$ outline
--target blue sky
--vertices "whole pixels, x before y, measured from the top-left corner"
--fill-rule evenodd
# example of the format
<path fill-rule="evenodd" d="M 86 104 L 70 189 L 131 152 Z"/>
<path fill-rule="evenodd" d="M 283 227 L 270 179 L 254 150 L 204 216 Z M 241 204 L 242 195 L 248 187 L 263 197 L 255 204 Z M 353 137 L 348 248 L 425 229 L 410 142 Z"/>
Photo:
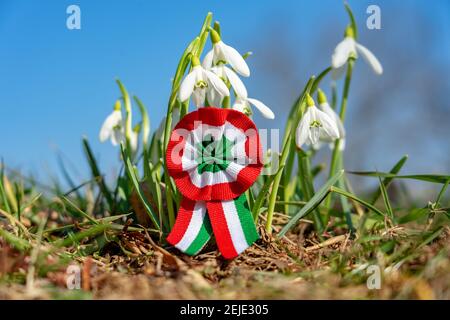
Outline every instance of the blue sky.
<path fill-rule="evenodd" d="M 114 81 L 116 77 L 120 78 L 131 93 L 138 95 L 148 108 L 153 130 L 157 126 L 165 112 L 172 77 L 179 57 L 187 43 L 197 34 L 206 13 L 212 11 L 221 24 L 225 40 L 242 52 L 251 50 L 258 55 L 255 48 L 271 46 L 265 40 L 265 34 L 271 25 L 279 23 L 284 26 L 282 36 L 291 39 L 292 50 L 306 50 L 305 41 L 317 41 L 319 25 L 332 21 L 336 26 L 333 41 L 324 45 L 327 50 L 318 51 L 316 47 L 308 56 L 307 70 L 298 70 L 299 79 L 304 80 L 313 72 L 317 73 L 328 64 L 331 51 L 341 38 L 347 19 L 342 2 L 333 0 L 321 1 L 145 1 L 141 0 L 119 1 L 84 0 L 80 1 L 51 1 L 1 0 L 0 6 L 0 115 L 3 137 L 0 143 L 0 155 L 9 166 L 46 176 L 46 171 L 56 170 L 56 148 L 60 149 L 84 175 L 86 168 L 80 142 L 83 134 L 88 137 L 105 170 L 112 170 L 118 163 L 117 151 L 109 144 L 101 144 L 98 140 L 98 132 L 104 118 L 112 109 L 113 104 L 119 93 Z M 447 67 L 450 63 L 449 5 L 443 1 L 349 1 L 360 25 L 364 25 L 367 5 L 374 3 L 381 7 L 382 12 L 392 16 L 405 14 L 401 7 L 407 4 L 409 12 L 417 12 L 427 17 L 434 37 L 439 39 L 437 47 L 429 48 L 429 59 L 435 60 Z M 250 58 L 249 63 L 253 73 L 247 83 L 252 95 L 272 105 L 280 121 L 270 124 L 257 115 L 255 119 L 259 126 L 279 126 L 283 123 L 285 107 L 278 106 L 270 89 L 276 90 L 281 83 L 271 83 L 270 72 L 257 70 L 261 60 Z M 81 30 L 67 30 L 66 25 L 66 7 L 75 3 L 81 7 Z M 385 37 L 392 37 L 388 19 L 380 31 L 373 31 L 369 37 L 383 43 Z M 399 158 L 394 153 L 392 159 L 376 161 L 369 164 L 383 167 Z M 383 52 L 379 59 L 395 61 L 395 57 L 386 57 Z M 427 169 L 418 162 L 416 168 Z M 445 169 L 449 167 L 444 164 L 436 168 Z M 366 81 L 375 81 L 373 75 Z M 397 40 L 408 42 L 406 37 Z M 449 82 L 448 77 L 440 80 Z"/>

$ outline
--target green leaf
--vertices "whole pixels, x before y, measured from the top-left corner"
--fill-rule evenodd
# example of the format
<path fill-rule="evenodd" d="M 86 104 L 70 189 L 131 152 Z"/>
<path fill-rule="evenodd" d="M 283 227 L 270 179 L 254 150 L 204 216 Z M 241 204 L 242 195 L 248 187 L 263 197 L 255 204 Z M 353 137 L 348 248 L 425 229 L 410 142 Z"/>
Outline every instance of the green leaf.
<path fill-rule="evenodd" d="M 150 122 L 147 110 L 145 106 L 142 102 L 137 96 L 133 96 L 133 97 L 137 104 L 141 114 L 142 124 L 142 140 L 145 151 L 148 147 L 148 139 L 150 132 Z"/>
<path fill-rule="evenodd" d="M 213 27 L 213 28 L 219 35 L 220 37 L 221 35 L 221 29 L 219 21 L 215 21 Z"/>
<path fill-rule="evenodd" d="M 257 221 L 259 210 L 261 207 L 264 201 L 267 197 L 268 192 L 271 185 L 275 177 L 283 168 L 283 166 L 280 166 L 278 170 L 275 174 L 268 176 L 257 197 L 252 208 L 252 215 L 255 222 Z"/>
<path fill-rule="evenodd" d="M 314 191 L 313 179 L 311 173 L 310 163 L 310 159 L 303 150 L 298 150 L 297 154 L 299 158 L 299 174 L 298 176 L 302 184 L 302 190 L 305 201 L 308 201 L 313 197 Z M 313 213 L 314 225 L 320 236 L 323 233 L 324 227 L 322 219 L 319 211 L 314 209 Z"/>
<path fill-rule="evenodd" d="M 125 121 L 125 128 L 126 146 L 127 151 L 131 158 L 131 143 L 130 143 L 132 131 L 132 114 L 131 103 L 129 94 L 127 90 L 123 84 L 119 79 L 116 79 L 116 83 L 117 83 L 121 92 L 125 107 L 126 114 Z"/>
<path fill-rule="evenodd" d="M 436 199 L 435 203 L 438 205 L 439 205 L 441 200 L 447 189 L 450 183 L 450 179 L 449 181 L 448 179 L 441 189 Z"/>
<path fill-rule="evenodd" d="M 106 230 L 111 228 L 111 224 L 97 224 L 86 230 L 81 231 L 77 233 L 69 235 L 68 237 L 64 239 L 60 239 L 54 242 L 55 247 L 66 247 L 79 242 L 85 238 L 89 238 L 97 235 L 105 231 Z"/>
<path fill-rule="evenodd" d="M 332 69 L 332 67 L 330 66 L 321 72 L 314 81 L 311 87 L 310 91 L 310 95 L 311 95 L 318 89 L 319 85 L 322 80 Z"/>
<path fill-rule="evenodd" d="M 346 2 L 344 5 L 347 12 L 349 16 L 352 28 L 354 32 L 355 40 L 358 39 L 358 31 L 356 21 L 354 17 L 353 13 L 350 7 Z"/>
<path fill-rule="evenodd" d="M 351 207 L 345 196 L 341 194 L 340 196 L 341 198 L 342 209 L 345 217 L 345 220 L 350 231 L 353 234 L 355 231 L 352 221 L 351 216 Z M 343 189 L 345 188 L 345 184 L 344 179 L 340 179 L 338 182 L 339 187 Z"/>
<path fill-rule="evenodd" d="M 143 191 L 140 185 L 133 166 L 129 157 L 127 156 L 122 144 L 121 145 L 122 156 L 125 163 L 125 167 L 127 174 L 133 185 L 146 211 L 154 225 L 160 231 L 160 225 L 157 218 L 153 212 L 150 204 L 145 196 Z"/>
<path fill-rule="evenodd" d="M 336 187 L 331 187 L 331 189 L 330 191 L 335 193 L 340 194 L 359 203 L 374 212 L 381 216 L 385 216 L 385 214 L 374 206 L 367 202 L 359 198 L 355 195 L 344 190 Z"/>
<path fill-rule="evenodd" d="M 18 237 L 11 233 L 7 231 L 2 227 L 0 227 L 0 237 L 2 238 L 11 245 L 19 250 L 19 251 L 23 251 L 30 248 L 30 246 L 29 242 L 23 239 Z"/>
<path fill-rule="evenodd" d="M 3 160 L 1 164 L 0 179 L 0 196 L 2 197 L 2 201 L 5 208 L 8 213 L 11 213 L 11 207 L 10 209 L 8 198 L 6 194 L 3 182 L 4 180 L 4 167 Z"/>
<path fill-rule="evenodd" d="M 202 53 L 208 37 L 209 32 L 209 28 L 211 24 L 212 18 L 212 13 L 208 12 L 207 16 L 206 16 L 200 31 L 199 36 L 200 41 L 199 39 L 197 50 L 196 48 L 195 54 L 199 57 L 200 57 Z M 214 27 L 216 27 L 216 24 L 214 24 Z M 219 27 L 219 32 L 220 30 L 220 25 Z"/>
<path fill-rule="evenodd" d="M 103 177 L 100 172 L 97 162 L 93 154 L 88 141 L 86 137 L 83 137 L 82 144 L 83 142 L 83 148 L 90 167 L 93 178 L 95 179 L 99 187 L 101 192 L 107 201 L 109 208 L 112 214 L 114 211 L 114 202 L 110 192 L 104 181 Z"/>
<path fill-rule="evenodd" d="M 73 209 L 84 217 L 93 224 L 98 224 L 98 222 L 93 218 L 86 213 L 75 205 L 68 197 L 63 196 L 62 198 L 65 203 L 66 203 Z"/>
<path fill-rule="evenodd" d="M 434 240 L 443 232 L 444 228 L 445 227 L 441 227 L 443 226 L 439 227 L 433 232 L 427 236 L 426 236 L 422 242 L 418 247 L 419 248 L 420 248 L 430 243 Z"/>
<path fill-rule="evenodd" d="M 302 218 L 308 214 L 312 211 L 321 203 L 331 190 L 331 187 L 340 179 L 344 172 L 344 170 L 341 170 L 338 172 L 326 182 L 324 186 L 317 192 L 315 194 L 307 203 L 282 229 L 279 233 L 279 237 L 283 236 L 296 224 L 298 220 Z"/>
<path fill-rule="evenodd" d="M 399 224 L 404 224 L 413 221 L 418 220 L 424 217 L 430 213 L 430 210 L 427 208 L 416 208 L 414 209 L 413 209 L 407 214 L 399 218 L 398 221 Z"/>
<path fill-rule="evenodd" d="M 405 155 L 398 161 L 390 171 L 389 173 L 392 174 L 398 174 L 398 173 L 406 162 L 408 158 L 408 155 Z M 373 204 L 376 202 L 381 194 L 381 189 L 379 188 L 374 194 L 370 203 Z M 382 183 L 385 186 L 386 190 L 393 179 L 393 178 L 388 177 L 384 179 Z"/>
<path fill-rule="evenodd" d="M 399 175 L 388 173 L 379 172 L 373 171 L 348 171 L 348 173 L 356 175 L 375 177 L 381 177 L 397 179 L 410 179 L 435 183 L 445 184 L 450 178 L 450 175 L 428 174 L 406 175 Z"/>
<path fill-rule="evenodd" d="M 387 191 L 380 177 L 379 178 L 379 183 L 381 192 L 385 206 L 386 209 L 388 214 L 391 219 L 391 221 L 394 221 L 394 215 Z"/>

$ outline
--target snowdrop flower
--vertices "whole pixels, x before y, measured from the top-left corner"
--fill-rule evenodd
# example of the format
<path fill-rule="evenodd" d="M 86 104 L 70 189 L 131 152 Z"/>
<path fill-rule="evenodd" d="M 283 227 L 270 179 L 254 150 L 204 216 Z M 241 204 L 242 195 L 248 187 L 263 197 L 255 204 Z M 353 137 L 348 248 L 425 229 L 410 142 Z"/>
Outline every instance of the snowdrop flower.
<path fill-rule="evenodd" d="M 203 68 L 200 64 L 198 57 L 194 56 L 192 58 L 192 63 L 193 69 L 185 78 L 180 85 L 179 98 L 182 101 L 186 101 L 192 94 L 193 96 L 194 103 L 198 108 L 204 106 L 204 103 L 207 92 L 214 90 L 222 96 L 229 96 L 229 91 L 226 85 L 217 75 L 210 71 Z"/>
<path fill-rule="evenodd" d="M 357 58 L 359 53 L 363 57 L 366 62 L 370 65 L 373 70 L 377 75 L 381 75 L 383 73 L 383 69 L 380 63 L 373 53 L 361 44 L 357 43 L 354 36 L 354 32 L 351 26 L 347 26 L 345 33 L 344 40 L 339 43 L 336 47 L 333 53 L 332 58 L 332 67 L 337 70 L 334 72 L 336 77 L 342 74 L 340 68 L 344 66 L 347 61 L 349 57 Z"/>
<path fill-rule="evenodd" d="M 211 40 L 213 44 L 213 49 L 209 51 L 206 55 L 204 59 L 203 66 L 207 69 L 213 68 L 213 65 L 223 65 L 228 63 L 237 73 L 245 77 L 250 76 L 250 72 L 249 68 L 241 54 L 235 49 L 221 41 L 219 34 L 212 28 L 210 31 Z"/>
<path fill-rule="evenodd" d="M 345 129 L 341 120 L 339 116 L 330 106 L 327 100 L 325 93 L 320 89 L 318 89 L 318 93 L 317 96 L 319 104 L 319 108 L 333 120 L 337 126 L 337 127 L 339 134 L 339 138 L 344 140 L 345 136 Z"/>
<path fill-rule="evenodd" d="M 250 104 L 256 107 L 262 114 L 265 118 L 269 119 L 273 119 L 276 117 L 275 116 L 271 109 L 262 102 L 256 99 L 250 98 L 245 98 L 238 96 L 237 97 L 232 107 L 234 109 L 242 112 L 248 115 L 251 115 L 252 113 L 251 109 Z"/>
<path fill-rule="evenodd" d="M 315 105 L 314 101 L 308 93 L 307 98 L 307 109 L 304 114 L 300 122 L 296 132 L 296 142 L 298 147 L 301 148 L 303 144 L 307 143 L 309 145 L 316 145 L 321 137 L 328 137 L 331 139 L 335 139 L 339 138 L 339 132 L 336 123 L 324 112 L 318 109 Z"/>
<path fill-rule="evenodd" d="M 103 142 L 109 139 L 114 146 L 120 143 L 125 140 L 124 133 L 121 106 L 120 100 L 117 100 L 114 107 L 114 111 L 106 118 L 102 126 L 99 134 L 99 138 L 101 142 Z"/>
<path fill-rule="evenodd" d="M 223 64 L 219 64 L 219 65 L 212 67 L 210 70 L 219 77 L 226 83 L 230 83 L 231 87 L 235 90 L 236 96 L 247 98 L 248 94 L 245 86 L 241 80 L 236 74 L 235 72 Z M 207 96 L 209 102 L 216 106 L 220 106 L 223 98 L 223 96 L 216 94 L 213 90 L 210 95 Z M 205 61 L 204 59 L 203 64 L 205 68 Z"/>
<path fill-rule="evenodd" d="M 132 153 L 135 153 L 137 151 L 138 147 L 138 140 L 139 134 L 141 130 L 141 125 L 139 122 L 133 129 L 130 136 L 130 147 L 132 151 Z"/>

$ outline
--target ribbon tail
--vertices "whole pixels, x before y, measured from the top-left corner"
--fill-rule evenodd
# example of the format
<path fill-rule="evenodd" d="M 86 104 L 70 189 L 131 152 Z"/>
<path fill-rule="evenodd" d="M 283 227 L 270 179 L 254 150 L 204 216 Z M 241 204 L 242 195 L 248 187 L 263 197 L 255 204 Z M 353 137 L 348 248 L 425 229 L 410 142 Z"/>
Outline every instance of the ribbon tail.
<path fill-rule="evenodd" d="M 251 213 L 248 206 L 245 194 L 243 194 L 233 200 L 221 201 L 207 201 L 207 207 L 209 216 L 218 247 L 224 258 L 229 259 L 233 259 L 246 249 L 259 238 Z"/>
<path fill-rule="evenodd" d="M 183 197 L 180 206 L 174 226 L 167 238 L 168 242 L 180 250 L 189 255 L 194 255 L 201 251 L 211 237 L 212 231 L 207 211 L 206 203 L 203 201 L 194 201 Z"/>

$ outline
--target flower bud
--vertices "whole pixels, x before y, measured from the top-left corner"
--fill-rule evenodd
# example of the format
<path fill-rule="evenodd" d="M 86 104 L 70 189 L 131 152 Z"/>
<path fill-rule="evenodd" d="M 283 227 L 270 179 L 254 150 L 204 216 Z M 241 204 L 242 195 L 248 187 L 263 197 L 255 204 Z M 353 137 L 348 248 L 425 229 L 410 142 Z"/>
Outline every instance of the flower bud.
<path fill-rule="evenodd" d="M 306 98 L 307 106 L 310 107 L 315 106 L 315 103 L 313 99 L 310 95 L 311 94 L 307 94 Z"/>
<path fill-rule="evenodd" d="M 344 37 L 349 37 L 354 39 L 355 38 L 355 34 L 353 29 L 351 25 L 348 25 L 345 31 Z"/>
<path fill-rule="evenodd" d="M 318 89 L 317 97 L 319 105 L 326 103 L 327 103 L 327 98 L 324 92 L 320 89 Z"/>
<path fill-rule="evenodd" d="M 195 67 L 200 65 L 200 61 L 198 57 L 195 55 L 193 55 L 191 59 L 192 66 Z"/>
<path fill-rule="evenodd" d="M 215 44 L 221 41 L 221 38 L 217 31 L 211 28 L 210 31 L 210 37 L 213 44 Z"/>
<path fill-rule="evenodd" d="M 114 111 L 120 111 L 121 109 L 121 104 L 120 99 L 117 99 L 114 105 Z"/>

